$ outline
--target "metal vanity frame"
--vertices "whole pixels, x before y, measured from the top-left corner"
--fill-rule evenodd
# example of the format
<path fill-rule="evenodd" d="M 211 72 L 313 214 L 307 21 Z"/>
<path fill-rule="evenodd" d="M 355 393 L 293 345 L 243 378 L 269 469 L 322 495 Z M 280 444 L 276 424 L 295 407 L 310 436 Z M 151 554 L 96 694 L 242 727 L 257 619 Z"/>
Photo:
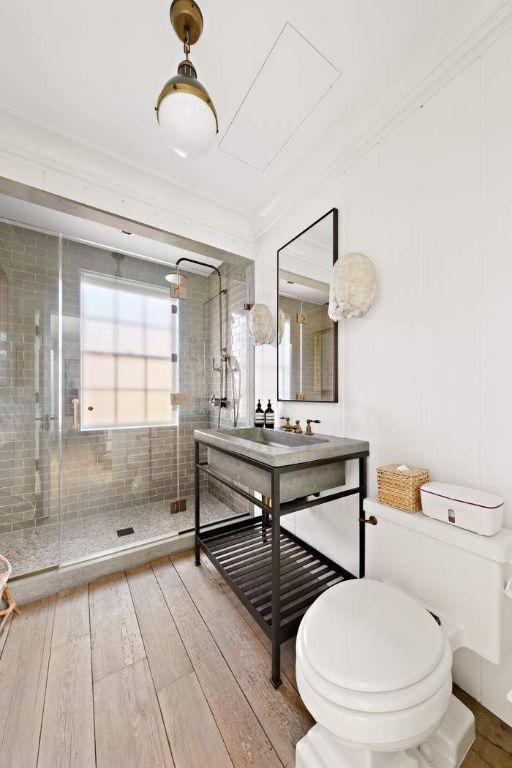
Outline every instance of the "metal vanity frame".
<path fill-rule="evenodd" d="M 194 436 L 195 444 L 194 477 L 195 481 L 195 565 L 200 566 L 200 554 L 202 550 L 271 640 L 272 646 L 272 666 L 271 683 L 277 688 L 280 684 L 280 644 L 295 635 L 303 615 L 319 594 L 334 584 L 357 577 L 280 526 L 281 516 L 353 495 L 359 495 L 359 579 L 365 576 L 365 524 L 377 522 L 374 518 L 365 518 L 363 503 L 367 493 L 367 465 L 368 449 L 341 456 L 282 466 L 272 466 L 234 451 L 212 445 Z M 358 460 L 358 486 L 326 495 L 280 503 L 280 479 L 283 474 L 351 460 Z M 262 509 L 262 518 L 254 517 L 206 531 L 201 531 L 200 518 L 200 476 L 201 472 Z M 268 504 L 208 468 L 208 461 L 200 461 L 200 446 L 226 454 L 268 472 L 271 480 L 271 496 Z"/>

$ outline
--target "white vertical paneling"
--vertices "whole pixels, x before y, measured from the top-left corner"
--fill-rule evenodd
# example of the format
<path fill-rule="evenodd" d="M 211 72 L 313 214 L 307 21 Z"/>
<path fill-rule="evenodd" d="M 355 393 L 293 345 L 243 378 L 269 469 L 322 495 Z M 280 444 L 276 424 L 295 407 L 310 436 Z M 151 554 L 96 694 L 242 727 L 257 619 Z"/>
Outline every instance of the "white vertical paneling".
<path fill-rule="evenodd" d="M 509 86 L 512 70 L 512 48 L 510 34 L 488 52 L 482 61 L 482 131 L 483 275 L 481 288 L 483 304 L 482 351 L 482 485 L 500 493 L 506 500 L 506 525 L 512 528 L 512 474 L 510 466 L 512 423 L 511 395 L 512 391 L 512 211 L 511 181 L 512 177 L 512 94 Z M 512 687 L 512 653 L 499 668 L 484 660 L 482 679 L 482 703 L 512 726 L 512 705 L 505 696 Z"/>
<path fill-rule="evenodd" d="M 392 460 L 428 466 L 434 479 L 481 487 L 506 497 L 506 524 L 512 528 L 512 473 L 510 469 L 510 436 L 512 432 L 512 298 L 512 89 L 512 37 L 510 33 L 467 68 L 362 159 L 288 217 L 260 246 L 261 259 L 255 270 L 260 285 L 277 248 L 332 206 L 340 208 L 344 251 L 357 250 L 368 254 L 378 267 L 379 297 L 368 317 L 343 323 L 340 343 L 341 375 L 340 404 L 320 406 L 304 403 L 281 404 L 280 412 L 303 420 L 311 415 L 323 419 L 317 431 L 369 439 L 371 450 L 369 478 L 370 494 L 375 495 L 375 466 Z M 296 514 L 296 531 L 331 557 L 355 568 L 357 557 L 356 511 L 353 500 Z M 512 706 L 504 696 L 512 684 L 512 656 L 496 668 L 468 651 L 458 652 L 454 669 L 455 679 L 512 726 Z M 259 375 L 264 382 L 271 382 L 276 360 L 266 353 Z M 267 282 L 263 293 L 271 303 Z"/>

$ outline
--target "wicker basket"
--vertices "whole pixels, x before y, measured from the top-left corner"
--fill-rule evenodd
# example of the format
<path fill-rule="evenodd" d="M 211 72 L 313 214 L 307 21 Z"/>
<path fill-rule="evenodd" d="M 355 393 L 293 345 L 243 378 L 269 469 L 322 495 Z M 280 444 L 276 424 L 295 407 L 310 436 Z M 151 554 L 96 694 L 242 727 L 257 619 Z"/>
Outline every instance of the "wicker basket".
<path fill-rule="evenodd" d="M 421 510 L 420 487 L 429 480 L 429 470 L 421 468 L 413 467 L 397 471 L 398 463 L 377 468 L 378 490 L 378 500 L 382 503 L 409 512 L 416 512 Z"/>

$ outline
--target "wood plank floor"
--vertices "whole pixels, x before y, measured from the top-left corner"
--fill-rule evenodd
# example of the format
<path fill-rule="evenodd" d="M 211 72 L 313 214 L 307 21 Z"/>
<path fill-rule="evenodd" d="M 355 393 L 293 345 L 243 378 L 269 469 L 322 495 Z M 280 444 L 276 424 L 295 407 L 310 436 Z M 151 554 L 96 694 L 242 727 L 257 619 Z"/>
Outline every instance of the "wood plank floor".
<path fill-rule="evenodd" d="M 303 706 L 295 686 L 293 639 L 283 646 L 283 686 L 276 692 L 269 682 L 270 655 L 268 639 L 207 561 L 199 568 L 194 568 L 190 552 L 137 568 L 23 607 L 23 613 L 10 621 L 0 639 L 0 765 L 4 768 L 273 768 L 293 768 L 295 744 L 313 723 Z M 455 692 L 476 713 L 477 738 L 463 768 L 512 768 L 512 730 L 461 691 Z"/>

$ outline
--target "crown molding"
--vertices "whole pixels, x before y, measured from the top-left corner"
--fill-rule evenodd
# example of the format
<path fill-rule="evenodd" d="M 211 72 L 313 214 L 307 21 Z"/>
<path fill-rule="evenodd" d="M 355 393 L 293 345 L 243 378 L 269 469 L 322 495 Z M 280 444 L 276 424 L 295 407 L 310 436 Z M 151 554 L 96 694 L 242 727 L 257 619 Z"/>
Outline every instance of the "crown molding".
<path fill-rule="evenodd" d="M 22 140 L 18 141 L 0 137 L 0 158 L 10 163 L 14 159 L 32 170 L 44 185 L 52 174 L 67 178 L 75 188 L 83 188 L 84 198 L 93 195 L 95 189 L 121 201 L 143 206 L 163 215 L 170 215 L 179 221 L 196 223 L 209 231 L 243 243 L 252 251 L 254 239 L 248 216 L 216 199 L 175 183 L 171 179 L 84 141 L 78 141 L 64 132 L 52 129 L 0 105 L 0 115 L 5 118 L 20 121 L 26 130 L 46 133 L 46 137 L 64 139 L 73 147 L 77 144 L 96 156 L 96 163 L 89 163 L 90 167 L 81 167 L 66 159 L 52 157 L 51 150 L 36 151 L 32 148 L 39 143 L 35 140 L 28 141 Z M 114 181 L 112 177 L 116 177 L 116 165 L 126 168 L 144 180 L 146 187 L 153 179 L 166 189 L 153 192 L 141 191 L 134 186 L 135 178 L 131 183 Z M 113 165 L 109 169 L 111 177 L 94 172 L 91 167 L 102 167 L 104 157 Z M 177 200 L 188 200 L 186 204 L 176 204 Z M 214 209 L 205 215 L 204 208 Z M 239 218 L 241 222 L 232 222 Z M 27 181 L 19 178 L 21 182 Z"/>
<path fill-rule="evenodd" d="M 303 203 L 317 195 L 337 177 L 345 172 L 381 142 L 416 111 L 420 109 L 441 90 L 504 36 L 512 30 L 512 0 L 507 0 L 500 8 L 488 16 L 475 31 L 468 35 L 459 45 L 425 76 L 421 78 L 392 106 L 361 135 L 333 159 L 325 164 L 317 171 L 313 171 L 306 181 L 302 177 L 300 186 L 293 182 L 262 210 L 255 218 L 254 225 L 256 242 L 260 241 L 271 230 L 276 227 Z M 299 186 L 299 190 L 294 194 L 292 190 L 293 186 Z M 261 218 L 267 218 L 262 225 Z"/>
<path fill-rule="evenodd" d="M 14 109 L 0 102 L 0 112 L 14 117 L 73 143 L 134 169 L 139 172 L 169 184 L 178 190 L 186 192 L 213 203 L 242 216 L 246 216 L 246 211 L 229 203 L 225 203 L 215 196 L 203 192 L 199 192 L 193 187 L 182 182 L 177 183 L 173 177 L 137 162 L 125 155 L 111 151 L 104 147 L 67 131 L 46 123 Z"/>

